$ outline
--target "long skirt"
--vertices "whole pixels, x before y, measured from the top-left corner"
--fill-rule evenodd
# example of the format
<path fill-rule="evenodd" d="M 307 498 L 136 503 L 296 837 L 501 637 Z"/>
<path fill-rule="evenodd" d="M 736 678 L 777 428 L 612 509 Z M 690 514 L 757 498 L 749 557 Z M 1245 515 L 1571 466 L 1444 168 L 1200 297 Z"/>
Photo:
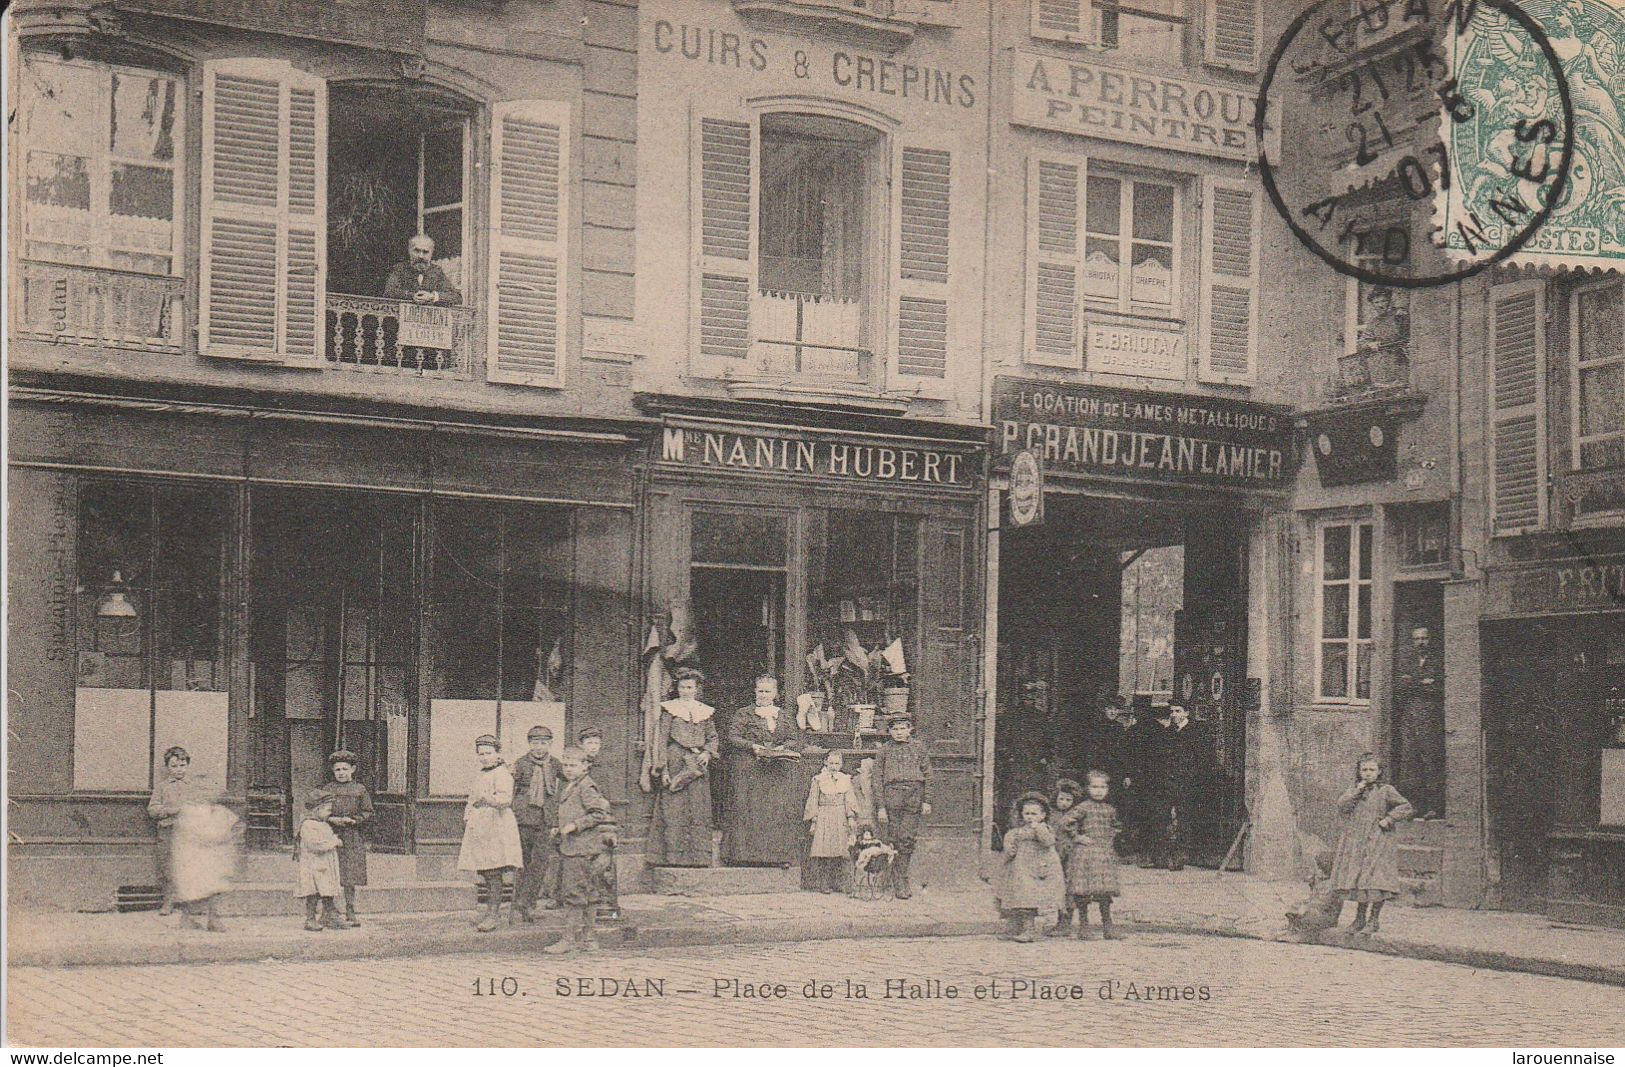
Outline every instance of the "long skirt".
<path fill-rule="evenodd" d="M 657 794 L 648 842 L 648 864 L 655 866 L 707 867 L 711 865 L 713 847 L 710 775 L 706 774 L 688 783 L 676 792 L 661 788 Z"/>
<path fill-rule="evenodd" d="M 727 756 L 726 767 L 728 787 L 723 818 L 724 841 L 723 854 L 726 865 L 794 865 L 800 862 L 804 850 L 803 810 L 813 769 L 804 761 L 760 758 L 749 753 Z"/>
<path fill-rule="evenodd" d="M 177 817 L 172 840 L 172 874 L 175 902 L 182 903 L 205 899 L 229 889 L 236 864 L 235 833 L 238 819 L 230 810 L 218 805 L 187 805 Z"/>

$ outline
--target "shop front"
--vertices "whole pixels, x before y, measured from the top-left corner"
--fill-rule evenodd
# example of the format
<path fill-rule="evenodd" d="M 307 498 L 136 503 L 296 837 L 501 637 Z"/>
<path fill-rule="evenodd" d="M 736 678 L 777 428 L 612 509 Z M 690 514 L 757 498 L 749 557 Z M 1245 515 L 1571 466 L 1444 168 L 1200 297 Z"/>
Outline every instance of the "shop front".
<path fill-rule="evenodd" d="M 1486 578 L 1482 630 L 1486 796 L 1492 869 L 1499 869 L 1498 900 L 1507 909 L 1541 911 L 1563 920 L 1625 925 L 1625 552 L 1615 543 L 1576 555 L 1490 569 Z"/>
<path fill-rule="evenodd" d="M 11 675 L 13 891 L 39 903 L 108 908 L 121 888 L 152 883 L 146 800 L 166 749 L 175 744 L 244 816 L 250 850 L 285 850 L 304 792 L 324 779 L 328 752 L 353 749 L 378 810 L 368 839 L 372 852 L 417 854 L 403 871 L 438 875 L 458 839 L 475 735 L 495 731 L 518 749 L 529 725 L 600 726 L 616 774 L 634 770 L 625 705 L 632 659 L 629 641 L 634 433 L 507 422 L 430 423 L 404 415 L 260 407 L 240 396 L 176 404 L 153 398 L 94 398 L 27 387 L 14 393 Z"/>
<path fill-rule="evenodd" d="M 932 756 L 931 812 L 914 870 L 928 882 L 974 868 L 979 797 L 981 712 L 978 697 L 980 511 L 985 453 L 980 430 L 883 418 L 828 416 L 818 426 L 786 418 L 783 409 L 691 402 L 660 411 L 664 425 L 651 462 L 644 521 L 646 593 L 651 625 L 678 629 L 685 662 L 706 675 L 700 699 L 714 708 L 724 750 L 735 713 L 752 705 L 758 676 L 776 679 L 794 745 L 842 752 L 847 771 L 855 773 L 884 737 L 889 714 L 906 707 Z M 727 778 L 728 760 L 722 760 L 710 790 L 722 865 L 758 862 L 741 835 L 778 834 L 782 827 L 757 828 L 736 809 L 748 788 Z M 806 787 L 823 757 L 801 759 L 793 814 L 798 831 Z"/>
<path fill-rule="evenodd" d="M 996 832 L 1011 800 L 1028 789 L 1050 790 L 1061 777 L 1080 780 L 1089 769 L 1105 770 L 1130 831 L 1121 844 L 1146 856 L 1215 864 L 1229 851 L 1247 817 L 1248 715 L 1258 710 L 1258 685 L 1249 678 L 1249 594 L 1249 569 L 1266 510 L 1276 506 L 1292 475 L 1291 422 L 1282 408 L 1240 400 L 999 377 L 994 388 L 996 472 L 1024 453 L 1042 465 L 1042 510 L 1017 508 L 1017 475 L 1008 477 L 1010 504 L 997 522 L 996 567 L 997 687 L 994 774 L 990 789 Z M 1184 857 L 1162 856 L 1158 843 L 1171 829 L 1154 816 L 1179 808 L 1177 833 Z M 1170 743 L 1157 722 L 1172 703 L 1190 713 Z"/>

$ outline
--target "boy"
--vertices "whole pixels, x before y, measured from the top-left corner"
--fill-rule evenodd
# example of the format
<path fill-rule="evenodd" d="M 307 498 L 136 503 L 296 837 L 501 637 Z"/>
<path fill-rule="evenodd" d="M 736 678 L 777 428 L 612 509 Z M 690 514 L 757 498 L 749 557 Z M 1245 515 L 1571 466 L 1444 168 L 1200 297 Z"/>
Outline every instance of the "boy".
<path fill-rule="evenodd" d="M 595 870 L 600 870 L 602 875 L 600 891 L 604 898 L 597 907 L 597 919 L 601 922 L 618 920 L 621 916 L 618 904 L 618 875 L 613 853 L 614 840 L 612 834 L 608 839 L 610 847 L 607 863 L 595 866 Z M 603 741 L 601 731 L 595 727 L 585 727 L 578 734 L 577 744 L 587 756 L 590 771 L 599 760 Z"/>
<path fill-rule="evenodd" d="M 876 813 L 879 820 L 888 824 L 890 842 L 898 852 L 893 867 L 894 896 L 898 899 L 909 899 L 912 895 L 910 880 L 910 865 L 924 817 L 932 811 L 926 795 L 930 774 L 930 760 L 925 743 L 912 739 L 913 721 L 907 712 L 892 717 L 888 727 L 890 740 L 879 747 L 873 770 L 880 805 Z"/>
<path fill-rule="evenodd" d="M 568 746 L 560 756 L 564 782 L 557 796 L 557 826 L 551 830 L 561 857 L 560 886 L 565 912 L 565 934 L 560 941 L 542 950 L 549 954 L 565 954 L 577 951 L 592 951 L 598 947 L 594 933 L 596 905 L 602 902 L 602 866 L 606 859 L 612 864 L 614 821 L 609 803 L 590 776 L 587 755 L 577 746 Z"/>
<path fill-rule="evenodd" d="M 535 725 L 527 732 L 528 752 L 513 762 L 514 794 L 513 810 L 519 829 L 524 864 L 517 878 L 511 920 L 534 922 L 533 911 L 544 889 L 548 889 L 543 906 L 550 909 L 559 907 L 556 893 L 558 856 L 549 832 L 556 823 L 554 808 L 561 777 L 560 762 L 549 753 L 554 734 L 547 726 Z"/>
<path fill-rule="evenodd" d="M 188 797 L 190 756 L 180 745 L 165 750 L 164 759 L 166 778 L 155 787 L 147 808 L 149 816 L 156 822 L 155 868 L 162 896 L 159 915 L 166 916 L 172 914 L 174 893 L 171 860 L 174 821 Z"/>

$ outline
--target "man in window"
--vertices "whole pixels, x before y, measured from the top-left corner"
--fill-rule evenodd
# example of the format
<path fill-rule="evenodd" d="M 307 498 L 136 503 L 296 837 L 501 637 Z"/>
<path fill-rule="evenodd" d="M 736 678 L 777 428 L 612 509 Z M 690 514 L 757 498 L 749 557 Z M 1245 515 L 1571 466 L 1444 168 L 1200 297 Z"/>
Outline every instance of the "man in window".
<path fill-rule="evenodd" d="M 442 269 L 433 263 L 434 240 L 426 235 L 418 234 L 408 242 L 408 260 L 396 265 L 390 270 L 385 283 L 384 296 L 389 299 L 420 304 L 443 305 L 461 305 L 462 293 L 452 286 Z"/>

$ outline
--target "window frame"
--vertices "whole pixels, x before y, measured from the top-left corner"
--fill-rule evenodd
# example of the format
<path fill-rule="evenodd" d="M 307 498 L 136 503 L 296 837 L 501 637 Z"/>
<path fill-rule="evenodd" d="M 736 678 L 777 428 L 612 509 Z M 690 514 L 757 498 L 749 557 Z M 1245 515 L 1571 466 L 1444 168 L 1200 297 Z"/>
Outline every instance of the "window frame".
<path fill-rule="evenodd" d="M 1136 0 L 1085 0 L 1089 8 L 1087 17 L 1095 28 L 1095 43 L 1103 53 L 1138 64 L 1147 63 L 1174 68 L 1182 68 L 1188 65 L 1190 36 L 1194 20 L 1191 10 L 1192 0 L 1168 0 L 1180 9 L 1181 14 L 1174 16 L 1151 10 Z M 1122 47 L 1120 27 L 1117 43 L 1107 44 L 1107 28 L 1110 14 L 1116 14 L 1120 20 L 1124 13 L 1136 18 L 1165 23 L 1179 28 L 1173 56 L 1155 55 L 1126 51 Z"/>
<path fill-rule="evenodd" d="M 1314 696 L 1316 704 L 1369 707 L 1373 700 L 1377 623 L 1381 614 L 1376 603 L 1376 574 L 1380 547 L 1375 519 L 1365 516 L 1350 516 L 1326 520 L 1315 525 L 1315 535 L 1313 638 L 1314 646 Z M 1348 591 L 1348 624 L 1343 636 L 1328 637 L 1325 633 L 1325 590 L 1331 586 L 1341 586 Z M 1335 529 L 1349 530 L 1348 577 L 1341 579 L 1326 579 L 1326 538 Z M 1344 670 L 1345 691 L 1341 696 L 1323 692 L 1325 649 L 1330 644 L 1340 644 L 1348 650 Z M 1371 589 L 1369 637 L 1359 637 L 1360 621 L 1359 591 L 1363 587 Z M 1359 693 L 1359 653 L 1362 646 L 1369 648 L 1367 691 L 1363 697 Z M 1369 544 L 1371 560 L 1370 573 L 1362 577 L 1360 570 L 1361 544 Z"/>
<path fill-rule="evenodd" d="M 1619 403 L 1625 407 L 1625 282 L 1617 278 L 1604 278 L 1590 281 L 1576 286 L 1570 291 L 1568 301 L 1570 357 L 1569 361 L 1570 427 L 1570 469 L 1576 472 L 1589 469 L 1584 465 L 1583 452 L 1585 446 L 1617 440 L 1625 444 L 1625 427 L 1604 433 L 1586 434 L 1582 431 L 1581 377 L 1584 372 L 1614 366 L 1622 367 L 1622 385 Z M 1610 288 L 1620 291 L 1621 308 L 1621 335 L 1612 352 L 1595 359 L 1584 359 L 1580 333 L 1580 303 L 1584 294 L 1606 290 Z"/>
<path fill-rule="evenodd" d="M 471 191 L 475 175 L 472 156 L 474 144 L 473 132 L 474 120 L 473 115 L 463 115 L 458 123 L 461 140 L 461 192 L 458 201 L 431 206 L 426 205 L 427 147 L 428 133 L 419 132 L 416 183 L 416 233 L 428 234 L 427 224 L 429 216 L 458 212 L 460 219 L 460 241 L 458 275 L 453 284 L 464 294 L 465 307 L 470 299 L 473 258 L 472 254 Z M 445 258 L 437 258 L 433 262 L 444 269 Z"/>
<path fill-rule="evenodd" d="M 31 253 L 28 224 L 31 213 L 40 209 L 27 196 L 28 155 L 36 146 L 32 130 L 20 124 L 16 140 L 23 188 L 18 198 L 20 231 L 14 255 L 20 259 L 91 270 L 117 271 L 147 277 L 178 279 L 185 276 L 186 189 L 189 178 L 186 163 L 189 142 L 187 104 L 193 90 L 188 75 L 181 71 L 88 57 L 64 59 L 33 47 L 19 50 L 17 69 L 18 106 L 26 113 L 27 105 L 23 101 L 26 71 L 31 63 L 88 70 L 99 76 L 89 155 L 90 203 L 90 233 L 103 239 L 89 246 L 91 262 L 77 263 L 67 259 L 39 257 Z M 141 217 L 115 215 L 111 209 L 113 168 L 120 163 L 168 170 L 171 176 L 170 267 L 165 273 L 115 265 L 111 259 L 117 253 L 161 258 L 161 254 L 113 242 L 120 228 L 113 221 Z M 175 114 L 172 132 L 173 150 L 168 162 L 117 156 L 111 141 L 112 76 L 120 72 L 142 78 L 166 78 L 175 85 Z M 39 140 L 38 148 L 49 150 L 50 140 Z"/>
<path fill-rule="evenodd" d="M 1078 259 L 1079 271 L 1078 293 L 1080 326 L 1086 330 L 1089 313 L 1106 312 L 1130 318 L 1185 325 L 1190 317 L 1189 301 L 1183 291 L 1185 244 L 1184 231 L 1186 190 L 1184 182 L 1177 176 L 1151 174 L 1108 165 L 1097 167 L 1091 158 L 1084 172 L 1078 229 L 1079 243 Z M 1171 300 L 1168 306 L 1133 299 L 1133 249 L 1137 243 L 1169 248 L 1172 260 L 1169 278 Z M 1168 241 L 1138 239 L 1133 236 L 1134 188 L 1140 184 L 1165 186 L 1173 193 L 1170 226 L 1172 239 Z M 1119 257 L 1118 295 L 1114 300 L 1088 294 L 1084 273 L 1087 264 L 1089 240 L 1116 240 Z M 1119 182 L 1119 234 L 1097 234 L 1089 228 L 1088 180 L 1096 177 Z"/>

